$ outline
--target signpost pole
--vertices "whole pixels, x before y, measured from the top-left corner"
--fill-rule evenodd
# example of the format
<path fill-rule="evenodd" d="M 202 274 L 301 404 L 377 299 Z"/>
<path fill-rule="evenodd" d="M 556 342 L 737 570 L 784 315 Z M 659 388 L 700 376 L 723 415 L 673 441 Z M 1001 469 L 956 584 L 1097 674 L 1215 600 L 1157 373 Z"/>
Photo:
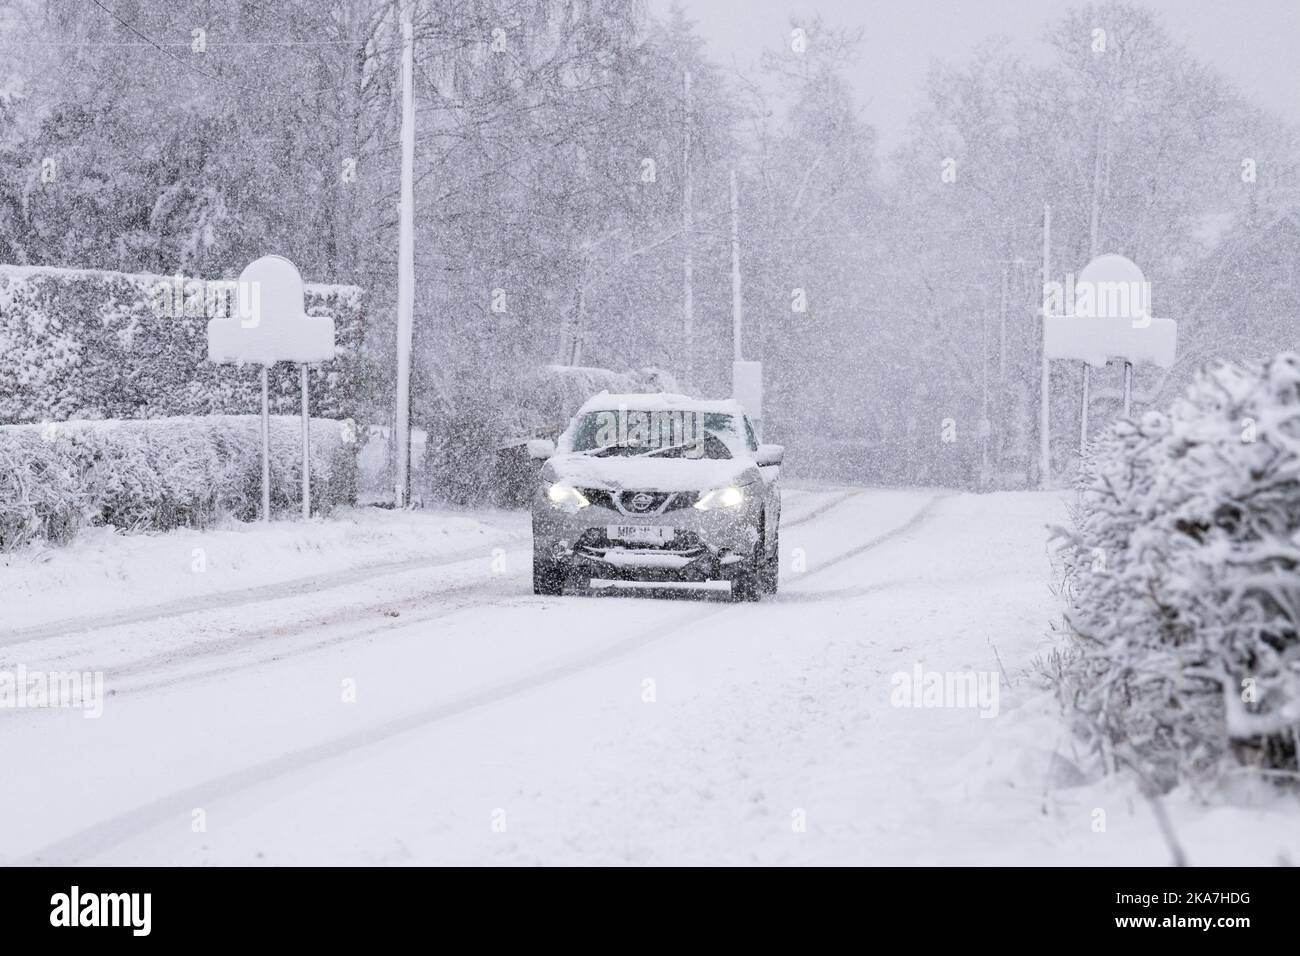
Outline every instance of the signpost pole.
<path fill-rule="evenodd" d="M 311 509 L 310 498 L 310 430 L 308 384 L 308 365 L 304 363 L 300 365 L 301 373 L 302 423 L 302 451 L 303 459 L 302 482 L 302 512 L 304 519 L 309 518 Z"/>
<path fill-rule="evenodd" d="M 270 455 L 269 396 L 269 366 L 263 365 L 261 369 L 262 411 L 262 422 L 261 426 L 262 438 L 262 517 L 264 522 L 270 522 Z"/>
<path fill-rule="evenodd" d="M 1131 411 L 1132 384 L 1133 372 L 1133 363 L 1127 360 L 1124 364 L 1124 379 L 1123 384 L 1124 400 L 1124 414 L 1126 418 L 1130 417 Z"/>
<path fill-rule="evenodd" d="M 1089 426 L 1088 425 L 1090 396 L 1090 366 L 1085 362 L 1083 366 L 1080 429 L 1080 443 L 1079 452 L 1081 456 L 1084 454 L 1088 437 Z"/>

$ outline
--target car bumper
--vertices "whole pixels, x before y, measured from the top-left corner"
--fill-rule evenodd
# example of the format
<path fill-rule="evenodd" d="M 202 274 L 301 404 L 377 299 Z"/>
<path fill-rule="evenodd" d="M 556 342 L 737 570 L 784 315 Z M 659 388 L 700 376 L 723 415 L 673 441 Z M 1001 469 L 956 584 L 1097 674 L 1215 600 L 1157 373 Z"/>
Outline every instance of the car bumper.
<path fill-rule="evenodd" d="M 659 515 L 630 515 L 593 505 L 570 515 L 543 500 L 533 503 L 533 529 L 535 554 L 549 558 L 583 576 L 610 580 L 659 581 L 701 581 L 730 579 L 751 558 L 758 538 L 757 503 L 750 501 L 738 508 L 703 511 L 692 507 Z M 671 527 L 673 537 L 661 545 L 644 545 L 625 542 L 609 537 L 608 528 L 622 524 Z"/>

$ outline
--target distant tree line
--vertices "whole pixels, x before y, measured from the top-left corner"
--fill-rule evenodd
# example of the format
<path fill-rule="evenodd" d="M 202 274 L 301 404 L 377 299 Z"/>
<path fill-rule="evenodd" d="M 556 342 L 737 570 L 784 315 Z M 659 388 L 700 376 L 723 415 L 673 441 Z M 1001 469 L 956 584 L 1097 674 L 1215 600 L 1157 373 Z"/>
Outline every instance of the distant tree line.
<path fill-rule="evenodd" d="M 1300 312 L 1300 146 L 1295 128 L 1261 112 L 1179 45 L 1150 13 L 1120 3 L 1080 8 L 1050 27 L 1051 61 L 1031 67 L 994 41 L 975 47 L 964 64 L 935 66 L 907 141 L 885 158 L 848 85 L 862 38 L 817 19 L 792 23 L 789 42 L 764 54 L 757 69 L 741 73 L 715 62 L 686 15 L 653 18 L 637 0 L 423 0 L 412 5 L 416 39 L 416 419 L 429 425 L 477 418 L 489 436 L 507 431 L 506 395 L 528 370 L 547 364 L 666 369 L 690 390 L 718 394 L 729 387 L 731 325 L 728 170 L 739 173 L 746 357 L 766 362 L 766 437 L 792 445 L 792 469 L 831 478 L 993 487 L 1035 480 L 1042 205 L 1053 204 L 1052 258 L 1057 276 L 1080 269 L 1093 251 L 1124 253 L 1146 269 L 1157 313 L 1181 322 L 1181 362 L 1169 373 L 1139 370 L 1139 404 L 1166 404 L 1207 358 L 1257 359 L 1296 343 Z M 392 0 L 11 0 L 0 9 L 0 55 L 11 68 L 0 90 L 0 262 L 232 278 L 252 259 L 271 250 L 293 258 L 307 279 L 365 288 L 377 411 L 388 401 L 397 239 L 400 5 Z M 1060 368 L 1054 380 L 1053 417 L 1078 422 L 1079 369 Z M 1118 372 L 1094 374 L 1098 428 L 1118 411 Z M 693 259 L 694 334 L 684 332 L 684 257 Z M 1072 466 L 1076 426 L 1062 427 L 1053 449 L 1060 470 Z M 688 178 L 693 198 L 689 235 L 682 211 Z"/>

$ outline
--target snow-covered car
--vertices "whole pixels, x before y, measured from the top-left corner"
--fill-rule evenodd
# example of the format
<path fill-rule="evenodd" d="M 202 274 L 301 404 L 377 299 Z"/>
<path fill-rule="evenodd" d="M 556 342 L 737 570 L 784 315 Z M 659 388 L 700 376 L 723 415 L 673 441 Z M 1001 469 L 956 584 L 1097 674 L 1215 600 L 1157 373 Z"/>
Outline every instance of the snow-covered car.
<path fill-rule="evenodd" d="M 530 452 L 545 461 L 532 502 L 534 592 L 547 595 L 561 594 L 565 587 L 586 588 L 592 579 L 655 582 L 730 581 L 732 599 L 754 601 L 777 590 L 780 505 L 778 478 L 783 446 L 759 443 L 743 408 L 733 400 L 710 401 L 669 394 L 600 394 L 585 402 L 555 443 L 535 441 Z"/>

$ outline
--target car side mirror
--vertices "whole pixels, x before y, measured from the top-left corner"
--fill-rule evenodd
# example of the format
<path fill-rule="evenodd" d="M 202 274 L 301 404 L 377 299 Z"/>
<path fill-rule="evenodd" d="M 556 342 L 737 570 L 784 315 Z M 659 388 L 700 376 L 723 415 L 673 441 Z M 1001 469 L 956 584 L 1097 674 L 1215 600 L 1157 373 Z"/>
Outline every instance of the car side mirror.
<path fill-rule="evenodd" d="M 782 464 L 785 446 L 777 444 L 760 444 L 755 453 L 756 463 L 760 466 L 778 466 Z"/>
<path fill-rule="evenodd" d="M 532 439 L 527 442 L 527 450 L 529 458 L 536 461 L 544 461 L 555 455 L 555 445 L 553 441 L 548 439 Z"/>

